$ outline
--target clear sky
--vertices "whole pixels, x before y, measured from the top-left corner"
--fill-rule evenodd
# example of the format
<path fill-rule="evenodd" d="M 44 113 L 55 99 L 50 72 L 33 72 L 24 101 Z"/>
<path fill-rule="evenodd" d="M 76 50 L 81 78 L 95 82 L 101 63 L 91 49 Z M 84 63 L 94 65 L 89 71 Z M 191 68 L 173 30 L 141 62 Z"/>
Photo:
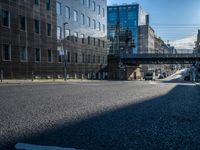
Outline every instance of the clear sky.
<path fill-rule="evenodd" d="M 186 38 L 186 39 L 190 38 L 194 39 L 194 35 L 196 35 L 198 30 L 199 28 L 200 30 L 200 0 L 106 0 L 108 1 L 108 5 L 117 4 L 121 4 L 125 3 L 130 4 L 133 2 L 135 2 L 139 3 L 150 16 L 150 24 L 154 29 L 157 35 L 158 36 L 159 36 L 166 41 L 169 40 L 170 42 L 179 41 L 182 39 Z"/>

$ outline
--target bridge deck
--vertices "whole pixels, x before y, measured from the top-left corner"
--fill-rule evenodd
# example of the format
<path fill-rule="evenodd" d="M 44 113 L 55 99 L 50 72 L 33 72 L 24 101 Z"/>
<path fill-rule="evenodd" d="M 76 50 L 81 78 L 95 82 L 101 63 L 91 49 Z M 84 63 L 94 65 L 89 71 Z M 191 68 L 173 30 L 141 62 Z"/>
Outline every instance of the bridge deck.
<path fill-rule="evenodd" d="M 134 54 L 136 55 L 127 56 L 123 58 L 122 59 L 123 63 L 126 64 L 193 64 L 197 61 L 200 61 L 200 54 Z"/>

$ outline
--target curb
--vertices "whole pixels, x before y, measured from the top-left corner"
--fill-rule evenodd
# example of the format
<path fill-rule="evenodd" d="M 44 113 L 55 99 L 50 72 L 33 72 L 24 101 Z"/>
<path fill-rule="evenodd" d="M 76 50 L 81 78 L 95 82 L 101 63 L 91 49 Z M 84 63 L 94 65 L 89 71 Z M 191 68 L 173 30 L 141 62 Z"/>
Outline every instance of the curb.
<path fill-rule="evenodd" d="M 76 82 L 81 83 L 89 82 L 91 83 L 104 81 L 108 81 L 106 80 L 69 80 L 65 81 L 61 80 L 57 80 L 53 81 L 49 80 L 40 80 L 28 81 L 20 80 L 22 81 L 18 80 L 20 81 L 15 80 L 11 81 L 13 80 L 5 80 L 2 82 L 0 82 L 0 85 L 11 85 L 15 84 L 16 85 L 31 84 L 40 84 L 45 83 L 43 84 L 47 83 L 46 84 L 56 83 L 54 84 L 59 83 L 63 83 L 61 84 L 70 83 L 78 83 Z"/>

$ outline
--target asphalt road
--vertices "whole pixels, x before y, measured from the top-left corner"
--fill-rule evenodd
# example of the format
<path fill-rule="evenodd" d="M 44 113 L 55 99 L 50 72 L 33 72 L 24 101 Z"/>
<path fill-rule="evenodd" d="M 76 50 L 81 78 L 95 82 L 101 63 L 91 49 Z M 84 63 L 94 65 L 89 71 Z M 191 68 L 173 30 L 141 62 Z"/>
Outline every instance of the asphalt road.
<path fill-rule="evenodd" d="M 126 82 L 121 81 L 117 82 L 109 82 L 101 81 L 103 82 L 65 83 L 67 84 L 57 83 L 48 83 L 16 85 L 0 85 L 0 150 L 10 150 L 14 149 L 14 145 L 19 142 L 39 145 L 43 145 L 65 147 L 71 147 L 90 150 L 121 150 L 144 149 L 200 149 L 200 88 L 191 83 L 183 83 L 142 81 Z"/>

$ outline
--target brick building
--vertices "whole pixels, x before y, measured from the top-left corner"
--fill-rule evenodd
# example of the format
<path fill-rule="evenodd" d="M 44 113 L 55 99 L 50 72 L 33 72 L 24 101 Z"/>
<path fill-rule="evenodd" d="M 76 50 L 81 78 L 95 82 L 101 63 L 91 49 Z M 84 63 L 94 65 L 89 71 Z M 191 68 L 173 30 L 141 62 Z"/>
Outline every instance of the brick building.
<path fill-rule="evenodd" d="M 68 63 L 67 64 L 67 73 L 70 76 L 82 76 L 80 75 L 89 76 L 103 76 L 103 74 L 100 70 L 107 64 L 106 41 L 106 0 L 97 1 L 83 0 L 70 1 L 70 0 L 26 0 L 1 0 L 0 3 L 0 61 L 0 70 L 2 70 L 4 74 L 4 78 L 30 78 L 32 74 L 45 78 L 53 75 L 56 77 L 63 75 L 63 59 L 59 50 L 60 50 L 63 45 L 67 52 Z M 63 22 L 67 22 L 68 24 L 63 32 Z M 65 31 L 66 37 L 62 36 Z"/>

